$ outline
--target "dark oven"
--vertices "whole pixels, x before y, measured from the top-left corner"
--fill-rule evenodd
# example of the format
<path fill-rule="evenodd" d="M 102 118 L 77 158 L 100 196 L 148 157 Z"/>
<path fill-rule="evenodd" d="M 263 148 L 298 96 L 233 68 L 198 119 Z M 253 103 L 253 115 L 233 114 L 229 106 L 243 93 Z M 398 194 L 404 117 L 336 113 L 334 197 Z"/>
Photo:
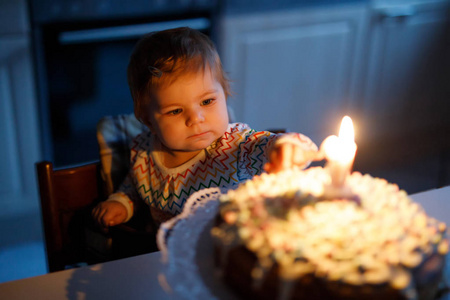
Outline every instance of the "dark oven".
<path fill-rule="evenodd" d="M 69 0 L 30 0 L 30 13 L 32 25 L 34 53 L 36 67 L 40 117 L 44 158 L 51 161 L 57 166 L 77 164 L 98 159 L 98 148 L 96 138 L 96 124 L 102 116 L 132 113 L 133 107 L 126 79 L 126 72 L 129 56 L 137 40 L 145 33 L 174 27 L 187 26 L 201 30 L 215 40 L 215 17 L 218 11 L 218 1 L 202 0 L 119 0 L 112 1 Z"/>

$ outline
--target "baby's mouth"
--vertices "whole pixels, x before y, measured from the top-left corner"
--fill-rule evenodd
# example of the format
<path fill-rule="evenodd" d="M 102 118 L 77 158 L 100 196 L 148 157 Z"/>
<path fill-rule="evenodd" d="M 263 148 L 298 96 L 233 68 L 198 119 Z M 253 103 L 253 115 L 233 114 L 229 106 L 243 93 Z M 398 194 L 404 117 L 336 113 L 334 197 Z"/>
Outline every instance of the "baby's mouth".
<path fill-rule="evenodd" d="M 209 131 L 205 131 L 203 132 L 199 132 L 201 133 L 194 134 L 188 137 L 191 138 L 201 137 L 209 133 Z"/>

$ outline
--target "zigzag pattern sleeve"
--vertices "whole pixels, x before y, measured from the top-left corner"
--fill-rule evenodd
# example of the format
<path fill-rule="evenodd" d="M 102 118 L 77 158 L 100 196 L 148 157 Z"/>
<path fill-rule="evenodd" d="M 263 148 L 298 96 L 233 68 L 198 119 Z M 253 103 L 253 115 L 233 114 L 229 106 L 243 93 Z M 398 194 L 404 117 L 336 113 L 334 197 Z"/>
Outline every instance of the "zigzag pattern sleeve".
<path fill-rule="evenodd" d="M 268 150 L 277 136 L 267 131 L 256 131 L 246 126 L 245 126 L 241 132 L 242 136 L 239 146 L 238 157 L 238 175 L 239 181 L 250 179 L 254 176 L 262 173 L 264 165 L 268 159 Z"/>
<path fill-rule="evenodd" d="M 250 178 L 263 172 L 264 164 L 268 162 L 269 154 L 273 147 L 282 143 L 290 143 L 298 145 L 306 151 L 317 151 L 317 146 L 307 137 L 299 133 L 286 133 L 276 134 L 266 131 L 257 131 L 247 128 L 245 131 L 245 137 L 239 147 L 238 168 L 240 172 L 239 177 L 241 180 Z"/>
<path fill-rule="evenodd" d="M 143 136 L 139 135 L 133 140 L 132 144 L 130 156 L 130 169 L 125 178 L 123 182 L 115 193 L 111 194 L 108 198 L 108 201 L 117 201 L 121 203 L 127 208 L 128 216 L 125 222 L 131 219 L 134 214 L 134 210 L 140 198 L 139 194 L 136 190 L 136 181 L 132 167 L 135 163 L 138 156 L 138 153 L 135 146 L 139 145 L 143 140 Z"/>

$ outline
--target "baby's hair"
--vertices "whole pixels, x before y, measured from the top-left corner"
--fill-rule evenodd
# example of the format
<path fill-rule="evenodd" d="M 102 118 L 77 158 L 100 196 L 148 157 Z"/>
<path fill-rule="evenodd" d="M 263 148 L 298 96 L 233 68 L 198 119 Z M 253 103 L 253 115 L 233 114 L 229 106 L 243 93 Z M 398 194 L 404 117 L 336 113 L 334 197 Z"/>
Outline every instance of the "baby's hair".
<path fill-rule="evenodd" d="M 230 96 L 230 88 L 228 79 L 224 71 L 217 51 L 212 41 L 204 34 L 199 31 L 186 27 L 181 27 L 147 34 L 137 43 L 131 55 L 127 73 L 128 77 L 128 82 L 134 104 L 134 109 L 137 119 L 146 125 L 147 121 L 146 108 L 151 100 L 151 96 L 157 89 L 174 81 L 182 74 L 190 72 L 197 72 L 206 68 L 210 68 L 213 75 L 223 88 L 226 97 Z"/>

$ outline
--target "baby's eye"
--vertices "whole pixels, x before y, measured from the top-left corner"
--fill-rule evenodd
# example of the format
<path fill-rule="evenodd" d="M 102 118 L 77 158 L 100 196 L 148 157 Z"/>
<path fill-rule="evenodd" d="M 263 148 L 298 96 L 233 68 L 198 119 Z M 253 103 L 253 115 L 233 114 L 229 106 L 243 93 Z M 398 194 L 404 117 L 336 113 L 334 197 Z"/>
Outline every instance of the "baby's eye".
<path fill-rule="evenodd" d="M 166 113 L 169 115 L 176 115 L 181 113 L 182 111 L 182 109 L 178 108 L 180 109 L 175 109 L 168 112 Z"/>
<path fill-rule="evenodd" d="M 201 105 L 209 105 L 213 103 L 214 99 L 206 99 L 208 100 L 203 100 L 201 103 Z"/>

